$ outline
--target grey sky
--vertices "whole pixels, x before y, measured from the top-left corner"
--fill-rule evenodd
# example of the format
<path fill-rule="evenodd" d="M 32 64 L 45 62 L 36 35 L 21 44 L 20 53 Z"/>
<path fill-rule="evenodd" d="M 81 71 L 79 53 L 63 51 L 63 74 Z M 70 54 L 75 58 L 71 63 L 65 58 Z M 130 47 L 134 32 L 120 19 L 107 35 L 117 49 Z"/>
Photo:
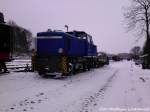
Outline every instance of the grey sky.
<path fill-rule="evenodd" d="M 69 30 L 81 30 L 85 31 L 93 36 L 93 39 L 96 45 L 98 45 L 98 50 L 101 51 L 105 51 L 111 53 L 128 52 L 131 48 L 132 47 L 138 44 L 141 44 L 141 42 L 136 44 L 135 43 L 136 38 L 130 33 L 126 33 L 125 27 L 124 29 L 123 26 L 123 19 L 124 21 L 123 14 L 124 10 L 121 8 L 124 6 L 128 6 L 129 4 L 129 0 L 74 0 L 0 0 L 0 11 L 4 13 L 6 21 L 10 20 L 14 20 L 17 24 L 22 26 L 32 31 L 34 35 L 38 32 L 42 31 L 46 31 L 48 28 L 61 30 L 65 30 L 64 26 L 65 24 L 69 25 Z"/>

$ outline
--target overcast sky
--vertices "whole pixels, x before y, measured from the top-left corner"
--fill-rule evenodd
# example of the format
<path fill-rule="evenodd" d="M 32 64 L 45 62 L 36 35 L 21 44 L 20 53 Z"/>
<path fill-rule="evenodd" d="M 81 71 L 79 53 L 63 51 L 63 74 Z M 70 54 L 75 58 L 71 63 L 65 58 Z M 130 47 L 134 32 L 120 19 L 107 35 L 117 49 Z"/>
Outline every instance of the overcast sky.
<path fill-rule="evenodd" d="M 19 25 L 30 30 L 34 35 L 35 36 L 37 32 L 44 31 L 46 31 L 48 28 L 60 30 L 64 30 L 65 31 L 64 25 L 66 24 L 69 26 L 69 30 L 80 30 L 85 31 L 94 37 L 93 38 L 93 39 L 98 48 L 99 51 L 104 51 L 110 53 L 129 52 L 129 51 L 133 46 L 138 45 L 142 45 L 142 42 L 135 43 L 136 39 L 132 33 L 127 33 L 125 28 L 124 27 L 124 22 L 123 14 L 124 12 L 123 7 L 129 6 L 129 0 L 0 0 L 0 12 L 3 12 L 5 16 L 6 21 L 11 20 L 13 20 Z"/>

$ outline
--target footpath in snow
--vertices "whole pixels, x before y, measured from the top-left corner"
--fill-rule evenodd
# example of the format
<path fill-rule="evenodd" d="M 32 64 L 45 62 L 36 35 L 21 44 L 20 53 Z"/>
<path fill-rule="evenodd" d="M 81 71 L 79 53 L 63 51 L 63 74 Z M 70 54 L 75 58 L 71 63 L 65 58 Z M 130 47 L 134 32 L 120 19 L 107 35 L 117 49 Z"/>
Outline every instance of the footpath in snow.
<path fill-rule="evenodd" d="M 124 62 L 115 63 L 110 66 L 113 66 L 114 68 L 118 68 L 118 71 L 113 81 L 110 86 L 105 92 L 104 96 L 100 98 L 95 107 L 96 108 L 91 107 L 91 112 L 150 112 L 150 70 L 142 70 L 140 66 L 136 66 L 133 62 L 122 61 Z"/>
<path fill-rule="evenodd" d="M 88 72 L 83 73 L 60 80 L 46 78 L 42 78 L 36 73 L 11 73 L 10 75 L 0 76 L 0 112 L 119 112 L 127 112 L 132 110 L 130 109 L 144 109 L 141 111 L 137 110 L 133 112 L 150 112 L 150 70 L 142 70 L 140 66 L 135 66 L 133 62 L 123 61 L 121 62 L 113 62 L 109 65 L 102 68 L 92 70 Z M 117 109 L 119 110 L 112 110 Z"/>

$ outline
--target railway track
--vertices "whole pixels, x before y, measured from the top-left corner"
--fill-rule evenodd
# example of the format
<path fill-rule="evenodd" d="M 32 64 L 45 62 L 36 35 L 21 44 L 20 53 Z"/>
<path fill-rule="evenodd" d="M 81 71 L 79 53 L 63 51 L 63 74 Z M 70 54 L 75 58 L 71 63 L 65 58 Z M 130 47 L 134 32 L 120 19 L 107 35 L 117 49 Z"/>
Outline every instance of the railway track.
<path fill-rule="evenodd" d="M 22 60 L 16 59 L 18 60 L 13 60 L 12 62 L 8 62 L 6 63 L 7 69 L 11 72 L 27 72 L 31 71 L 31 60 Z"/>

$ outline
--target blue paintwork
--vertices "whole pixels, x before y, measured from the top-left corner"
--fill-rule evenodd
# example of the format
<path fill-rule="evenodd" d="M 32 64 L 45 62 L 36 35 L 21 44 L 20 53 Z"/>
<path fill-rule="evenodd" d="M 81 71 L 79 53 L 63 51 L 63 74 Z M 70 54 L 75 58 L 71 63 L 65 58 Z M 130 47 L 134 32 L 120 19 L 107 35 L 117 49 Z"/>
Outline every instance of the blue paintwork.
<path fill-rule="evenodd" d="M 64 46 L 64 40 L 62 39 L 37 39 L 37 53 L 40 55 L 57 55 L 58 54 L 58 50 L 59 48 L 63 48 Z"/>
<path fill-rule="evenodd" d="M 41 33 L 37 33 L 37 54 L 40 55 L 44 56 L 51 55 L 58 55 L 75 56 L 96 56 L 97 54 L 97 48 L 93 43 L 89 43 L 87 39 L 80 39 L 75 36 L 75 33 L 71 34 L 70 34 L 63 32 L 39 32 Z M 51 36 L 61 36 L 63 37 L 58 39 L 50 38 L 49 37 Z M 61 48 L 63 49 L 63 53 L 59 53 L 58 51 L 60 47 Z M 47 37 L 47 38 L 38 38 L 42 36 Z"/>
<path fill-rule="evenodd" d="M 71 39 L 70 45 L 70 49 L 68 54 L 72 56 L 85 56 L 86 54 L 86 44 L 85 40 L 80 40 L 76 38 L 72 38 L 74 39 Z"/>

